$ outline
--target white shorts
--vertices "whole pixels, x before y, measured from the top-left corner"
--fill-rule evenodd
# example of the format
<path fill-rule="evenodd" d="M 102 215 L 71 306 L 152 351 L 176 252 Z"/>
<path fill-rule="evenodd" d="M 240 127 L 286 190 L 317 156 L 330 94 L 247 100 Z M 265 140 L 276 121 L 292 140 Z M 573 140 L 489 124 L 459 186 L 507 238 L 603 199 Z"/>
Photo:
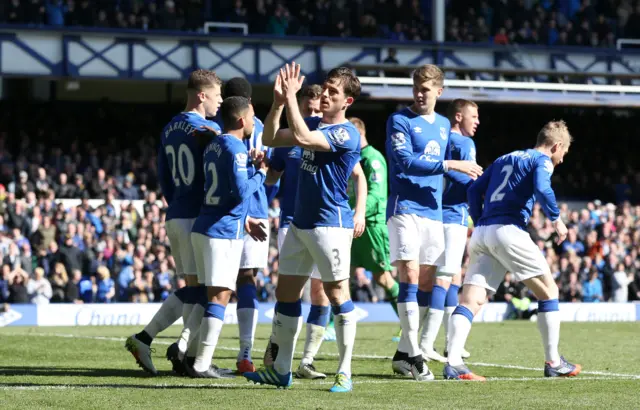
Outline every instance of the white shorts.
<path fill-rule="evenodd" d="M 191 242 L 191 231 L 196 218 L 191 219 L 172 219 L 166 222 L 165 226 L 171 246 L 171 253 L 174 258 L 178 275 L 197 275 L 197 268 L 193 248 Z"/>
<path fill-rule="evenodd" d="M 240 265 L 240 269 L 262 269 L 268 267 L 269 241 L 270 232 L 269 221 L 266 219 L 259 219 L 266 226 L 267 234 L 266 240 L 262 242 L 254 240 L 252 237 L 245 233 Z"/>
<path fill-rule="evenodd" d="M 475 227 L 469 246 L 470 264 L 465 276 L 464 284 L 470 284 L 486 288 L 490 293 L 495 293 L 500 284 L 504 279 L 506 272 L 511 272 L 517 282 L 551 273 L 549 267 L 541 251 L 533 241 L 528 233 L 513 225 L 492 225 Z"/>
<path fill-rule="evenodd" d="M 280 274 L 287 275 L 304 276 L 309 277 L 317 267 L 322 282 L 332 282 L 344 280 L 350 278 L 350 268 L 351 246 L 353 235 L 353 229 L 336 227 L 319 227 L 307 230 L 299 229 L 291 225 L 285 237 L 280 254 Z"/>
<path fill-rule="evenodd" d="M 387 222 L 389 234 L 390 255 L 392 264 L 398 261 L 418 261 L 419 265 L 437 265 L 438 258 L 444 252 L 444 238 L 443 223 L 423 217 L 412 214 L 393 215 Z"/>
<path fill-rule="evenodd" d="M 198 282 L 209 287 L 220 287 L 235 290 L 243 244 L 243 239 L 225 239 L 213 238 L 194 232 L 191 236 L 191 241 L 196 258 L 198 277 Z"/>
<path fill-rule="evenodd" d="M 468 232 L 468 227 L 457 224 L 443 224 L 445 248 L 435 264 L 439 266 L 437 273 L 440 275 L 453 276 L 461 273 L 462 261 L 466 247 Z"/>
<path fill-rule="evenodd" d="M 277 236 L 277 243 L 279 255 L 281 253 L 282 247 L 283 244 L 286 236 L 289 229 L 288 227 L 283 227 L 285 228 L 279 228 Z M 311 278 L 321 280 L 321 277 L 316 265 L 314 265 L 313 270 L 311 274 Z"/>

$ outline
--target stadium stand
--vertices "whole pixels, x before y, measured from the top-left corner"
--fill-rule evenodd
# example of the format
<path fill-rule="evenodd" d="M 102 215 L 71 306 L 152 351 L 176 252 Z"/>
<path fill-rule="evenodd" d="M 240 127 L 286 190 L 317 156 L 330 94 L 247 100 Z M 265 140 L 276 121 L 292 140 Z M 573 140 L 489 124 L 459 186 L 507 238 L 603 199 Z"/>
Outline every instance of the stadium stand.
<path fill-rule="evenodd" d="M 212 21 L 248 24 L 249 34 L 338 37 L 381 38 L 402 41 L 431 41 L 431 0 L 339 0 L 335 1 L 283 0 L 165 0 L 50 0 L 8 0 L 0 6 L 0 22 L 7 23 L 37 25 L 155 30 L 201 31 L 205 23 Z M 453 42 L 512 44 L 568 45 L 599 47 L 615 47 L 617 38 L 640 38 L 640 2 L 627 0 L 544 0 L 540 1 L 526 0 L 452 0 L 447 3 L 447 20 L 446 41 Z"/>
<path fill-rule="evenodd" d="M 174 266 L 162 221 L 164 206 L 155 177 L 155 144 L 162 122 L 157 118 L 170 118 L 181 106 L 101 103 L 0 103 L 0 258 L 3 264 L 0 282 L 0 302 L 146 302 L 161 301 L 173 290 L 183 285 L 173 274 Z M 640 180 L 632 160 L 636 147 L 632 137 L 635 119 L 600 113 L 599 121 L 587 123 L 584 119 L 598 115 L 598 110 L 568 109 L 564 116 L 580 138 L 574 145 L 568 161 L 554 176 L 557 189 L 569 199 L 600 198 L 600 200 L 563 206 L 563 218 L 571 228 L 570 238 L 559 246 L 554 246 L 549 223 L 538 210 L 531 221 L 530 232 L 546 255 L 561 287 L 564 301 L 640 300 L 640 265 L 637 258 L 640 245 L 640 206 L 632 206 L 640 201 Z M 505 106 L 481 106 L 482 128 L 478 141 L 480 163 L 487 164 L 500 153 L 520 145 L 511 136 L 535 132 L 537 116 L 511 110 L 509 122 L 500 121 L 496 111 L 505 112 Z M 273 245 L 269 258 L 270 266 L 259 275 L 259 299 L 273 302 L 278 267 L 277 251 Z M 353 286 L 362 301 L 385 300 L 366 273 L 354 278 Z M 359 116 L 370 124 L 372 144 L 381 146 L 385 136 L 374 131 L 379 120 L 374 113 L 360 112 Z M 621 142 L 603 150 L 597 145 L 598 138 L 614 126 Z M 522 298 L 528 296 L 522 288 L 505 286 L 496 297 L 503 301 L 505 291 Z M 270 212 L 272 227 L 278 227 L 278 204 L 276 199 Z M 137 114 L 135 118 L 118 114 L 135 109 Z M 601 173 L 591 163 L 608 164 Z M 35 117 L 27 117 L 27 113 L 37 113 Z M 258 107 L 259 114 L 268 107 Z"/>
<path fill-rule="evenodd" d="M 167 104 L 75 103 L 58 101 L 47 103 L 4 101 L 0 105 L 0 302 L 159 302 L 185 283 L 177 280 L 163 223 L 165 205 L 156 182 L 156 143 L 161 124 L 182 107 Z M 639 145 L 633 137 L 637 118 L 628 114 L 592 108 L 565 108 L 563 115 L 579 138 L 572 148 L 571 161 L 554 175 L 555 188 L 570 202 L 564 204 L 562 217 L 570 227 L 570 239 L 556 247 L 548 221 L 536 210 L 529 229 L 555 272 L 564 301 L 615 301 L 640 300 L 640 206 L 630 205 L 640 203 L 640 172 L 632 165 Z M 40 26 L 123 29 L 201 31 L 207 21 L 247 24 L 251 35 L 379 38 L 411 42 L 431 40 L 430 0 L 277 1 L 271 0 L 169 0 L 165 1 L 107 0 L 11 0 L 0 3 L 0 23 Z M 447 1 L 446 41 L 561 46 L 614 47 L 618 38 L 640 38 L 640 1 L 619 0 L 581 1 L 525 0 Z M 530 135 L 551 112 L 540 106 L 523 111 L 520 106 L 481 105 L 482 127 L 478 142 L 480 163 L 485 165 L 498 155 L 521 146 L 512 136 Z M 268 268 L 259 274 L 259 299 L 273 302 L 278 268 L 277 249 L 272 246 Z M 384 300 L 368 272 L 353 279 L 354 295 L 364 301 Z M 377 112 L 366 110 L 353 113 L 367 122 L 372 144 L 382 148 L 384 127 Z M 496 296 L 498 301 L 531 296 L 507 279 Z M 271 227 L 278 227 L 278 200 L 270 209 Z M 599 141 L 613 132 L 620 143 L 601 147 Z M 376 109 L 389 114 L 398 108 L 396 103 L 385 102 Z M 393 48 L 383 62 L 398 65 Z M 264 114 L 269 107 L 257 106 L 258 114 Z M 136 111 L 135 118 L 120 113 Z M 598 121 L 583 121 L 596 116 Z"/>

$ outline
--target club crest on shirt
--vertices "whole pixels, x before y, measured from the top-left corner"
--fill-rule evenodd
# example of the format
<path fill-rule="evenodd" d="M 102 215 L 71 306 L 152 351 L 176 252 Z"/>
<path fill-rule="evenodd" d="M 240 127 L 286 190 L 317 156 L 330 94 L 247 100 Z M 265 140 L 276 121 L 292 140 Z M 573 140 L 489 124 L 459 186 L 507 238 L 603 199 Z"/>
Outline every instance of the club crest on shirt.
<path fill-rule="evenodd" d="M 335 143 L 333 144 L 343 145 L 346 141 L 350 140 L 350 136 L 345 128 L 340 127 L 336 129 L 328 132 L 328 135 L 330 139 Z"/>
<path fill-rule="evenodd" d="M 448 139 L 446 138 L 448 137 L 446 128 L 442 127 L 440 127 L 440 137 L 444 140 Z"/>
<path fill-rule="evenodd" d="M 371 167 L 375 170 L 382 168 L 380 167 L 382 166 L 380 161 L 378 160 L 373 160 L 371 164 Z"/>
<path fill-rule="evenodd" d="M 476 162 L 476 150 L 475 148 L 471 148 L 469 154 L 470 159 L 475 162 Z"/>

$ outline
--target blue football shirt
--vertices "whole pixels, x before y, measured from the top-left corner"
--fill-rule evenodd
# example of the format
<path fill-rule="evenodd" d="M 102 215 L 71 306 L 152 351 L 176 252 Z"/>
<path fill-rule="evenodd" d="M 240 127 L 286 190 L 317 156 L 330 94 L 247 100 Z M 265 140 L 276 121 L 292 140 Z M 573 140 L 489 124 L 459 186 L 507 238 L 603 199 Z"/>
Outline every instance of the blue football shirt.
<path fill-rule="evenodd" d="M 197 113 L 193 112 L 184 112 L 175 116 L 164 128 L 161 135 L 161 143 L 158 154 L 158 179 L 162 192 L 168 203 L 166 220 L 177 219 L 190 219 L 198 216 L 204 196 L 204 175 L 201 171 L 203 166 L 203 152 L 206 145 L 199 142 L 194 132 L 204 126 L 209 126 L 221 134 L 221 130 L 217 123 L 206 119 Z"/>
<path fill-rule="evenodd" d="M 517 226 L 524 230 L 532 214 L 533 203 L 538 200 L 544 213 L 554 222 L 559 216 L 559 211 L 554 192 L 551 186 L 551 178 L 554 168 L 551 159 L 546 155 L 534 149 L 529 149 L 524 151 L 515 151 L 497 159 L 468 189 L 469 212 L 475 224 L 479 226 L 499 224 Z"/>
<path fill-rule="evenodd" d="M 324 135 L 331 147 L 331 151 L 325 152 L 306 149 L 302 150 L 293 223 L 298 229 L 312 229 L 320 226 L 353 228 L 353 213 L 348 203 L 347 185 L 353 169 L 360 159 L 360 135 L 356 127 L 348 121 L 340 124 L 323 124 L 318 116 L 304 119 L 311 131 L 318 130 Z"/>
<path fill-rule="evenodd" d="M 448 119 L 436 113 L 429 116 L 416 114 L 409 107 L 391 115 L 387 122 L 387 130 L 386 149 L 388 161 L 390 194 L 388 199 L 387 212 L 387 219 L 394 215 L 405 214 L 413 214 L 437 221 L 442 221 L 442 200 L 444 165 L 444 161 L 449 158 L 449 145 L 450 123 Z"/>
<path fill-rule="evenodd" d="M 245 144 L 234 136 L 226 134 L 217 137 L 209 144 L 204 153 L 205 196 L 200 213 L 195 222 L 192 231 L 214 238 L 229 239 L 241 239 L 244 235 L 244 222 L 248 213 L 249 203 L 255 192 L 262 187 L 266 176 L 266 172 L 256 172 L 250 179 L 248 175 L 248 154 Z"/>

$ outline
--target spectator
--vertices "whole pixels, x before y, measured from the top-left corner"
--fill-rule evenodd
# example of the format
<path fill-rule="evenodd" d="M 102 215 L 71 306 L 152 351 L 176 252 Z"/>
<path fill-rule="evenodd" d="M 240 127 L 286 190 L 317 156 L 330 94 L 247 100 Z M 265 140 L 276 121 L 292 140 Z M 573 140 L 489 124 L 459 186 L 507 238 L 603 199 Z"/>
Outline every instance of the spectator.
<path fill-rule="evenodd" d="M 598 271 L 596 267 L 592 267 L 589 273 L 589 279 L 583 283 L 582 287 L 583 291 L 583 302 L 599 302 L 604 301 L 603 288 L 601 280 L 599 279 L 599 275 Z"/>
<path fill-rule="evenodd" d="M 45 6 L 47 17 L 47 24 L 60 27 L 65 25 L 65 16 L 68 11 L 68 7 L 64 4 L 63 0 L 46 0 Z"/>
<path fill-rule="evenodd" d="M 289 12 L 282 4 L 278 4 L 275 10 L 273 15 L 269 18 L 267 26 L 267 33 L 273 35 L 279 36 L 283 36 L 286 34 L 289 23 L 289 19 L 290 17 Z"/>
<path fill-rule="evenodd" d="M 56 303 L 67 302 L 66 292 L 67 294 L 67 286 L 69 282 L 68 275 L 66 269 L 62 263 L 55 263 L 54 271 L 50 279 L 51 287 L 52 291 L 51 302 Z"/>
<path fill-rule="evenodd" d="M 10 303 L 17 304 L 21 304 L 30 303 L 31 299 L 27 287 L 30 281 L 27 273 L 20 269 L 11 271 L 9 282 L 10 286 Z"/>
<path fill-rule="evenodd" d="M 101 266 L 97 268 L 96 277 L 96 282 L 94 286 L 93 292 L 95 295 L 95 302 L 100 303 L 110 303 L 115 295 L 115 286 L 113 280 L 111 279 L 109 270 L 105 266 Z"/>
<path fill-rule="evenodd" d="M 48 304 L 52 296 L 52 288 L 50 282 L 44 277 L 45 275 L 44 269 L 37 267 L 34 272 L 34 279 L 28 281 L 27 287 L 27 291 L 29 295 L 30 299 L 30 303 L 37 304 Z M 22 271 L 25 275 L 26 275 L 26 272 Z"/>
<path fill-rule="evenodd" d="M 612 296 L 611 301 L 619 303 L 626 303 L 629 298 L 628 292 L 629 288 L 629 285 L 633 278 L 633 275 L 628 275 L 625 271 L 625 265 L 622 263 L 618 264 L 616 272 L 614 272 L 612 280 Z"/>
<path fill-rule="evenodd" d="M 8 303 L 10 300 L 10 288 L 11 268 L 9 265 L 3 264 L 0 271 L 0 304 Z"/>

